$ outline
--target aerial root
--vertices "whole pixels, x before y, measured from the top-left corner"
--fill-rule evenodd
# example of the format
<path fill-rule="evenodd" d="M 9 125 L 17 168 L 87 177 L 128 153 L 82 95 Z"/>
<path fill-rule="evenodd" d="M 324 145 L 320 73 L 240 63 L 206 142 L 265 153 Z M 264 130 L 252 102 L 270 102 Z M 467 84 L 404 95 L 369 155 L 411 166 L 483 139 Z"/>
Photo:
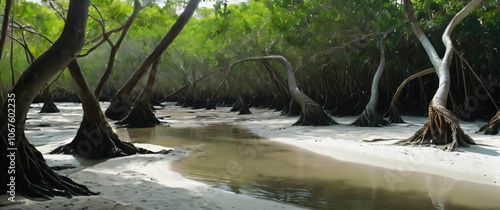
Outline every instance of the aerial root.
<path fill-rule="evenodd" d="M 454 117 L 452 113 L 442 106 L 433 105 L 431 101 L 429 108 L 429 118 L 422 128 L 419 129 L 414 135 L 407 139 L 397 142 L 398 145 L 420 145 L 427 146 L 434 145 L 437 147 L 450 152 L 458 147 L 467 147 L 471 144 L 476 144 L 467 134 L 466 135 L 460 127 L 458 120 Z"/>
<path fill-rule="evenodd" d="M 103 121 L 98 123 L 89 122 L 85 117 L 75 137 L 71 143 L 59 147 L 51 152 L 49 154 L 76 154 L 91 159 L 100 159 L 118 157 L 127 156 L 137 154 L 166 154 L 171 150 L 163 150 L 158 152 L 154 152 L 141 148 L 135 147 L 132 143 L 121 141 L 116 133 L 115 134 L 107 122 Z"/>
<path fill-rule="evenodd" d="M 98 195 L 99 193 L 90 191 L 86 186 L 76 183 L 69 178 L 58 174 L 48 166 L 45 160 L 40 152 L 36 150 L 34 146 L 29 143 L 23 135 L 24 140 L 19 141 L 18 149 L 19 155 L 18 163 L 19 177 L 20 181 L 19 184 L 19 188 L 23 195 L 30 197 L 48 199 L 55 196 L 63 196 L 69 198 L 73 196 L 81 196 Z"/>
<path fill-rule="evenodd" d="M 389 123 L 385 120 L 376 112 L 372 110 L 365 110 L 357 119 L 352 125 L 356 126 L 365 127 L 379 127 L 388 125 Z"/>
<path fill-rule="evenodd" d="M 494 135 L 498 134 L 500 129 L 500 111 L 497 111 L 496 115 L 485 125 L 483 126 L 479 129 L 478 133 L 482 133 L 481 132 L 485 134 Z"/>
<path fill-rule="evenodd" d="M 316 126 L 323 126 L 337 124 L 322 108 L 316 103 L 306 103 L 302 106 L 302 110 L 300 114 L 300 117 L 297 122 L 294 123 L 293 126 L 298 126 L 296 125 L 303 126 L 313 125 Z"/>
<path fill-rule="evenodd" d="M 108 108 L 106 109 L 105 114 L 106 117 L 112 120 L 121 120 L 126 117 L 128 113 L 129 113 L 132 106 L 132 103 L 128 97 L 123 97 L 125 98 L 119 97 L 117 97 L 112 99 L 110 104 Z"/>
<path fill-rule="evenodd" d="M 139 102 L 138 105 L 133 107 L 125 118 L 117 123 L 117 124 L 121 125 L 125 125 L 130 128 L 138 128 L 153 127 L 157 125 L 160 125 L 161 123 L 156 117 L 152 110 L 151 110 L 149 106 L 149 102 Z"/>
<path fill-rule="evenodd" d="M 390 108 L 389 109 L 385 114 L 384 117 L 387 117 L 389 123 L 405 123 L 403 119 L 401 118 L 401 114 L 399 112 L 397 108 L 394 104 L 391 104 Z"/>

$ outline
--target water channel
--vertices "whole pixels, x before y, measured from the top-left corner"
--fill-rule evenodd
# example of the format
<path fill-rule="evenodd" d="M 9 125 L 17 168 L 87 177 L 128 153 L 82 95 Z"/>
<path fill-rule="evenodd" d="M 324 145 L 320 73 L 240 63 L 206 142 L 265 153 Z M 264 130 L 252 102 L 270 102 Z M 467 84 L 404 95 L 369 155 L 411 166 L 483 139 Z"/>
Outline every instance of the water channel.
<path fill-rule="evenodd" d="M 116 132 L 123 137 L 128 136 L 131 142 L 147 143 L 188 150 L 193 153 L 188 157 L 174 162 L 173 168 L 185 176 L 232 192 L 291 204 L 311 209 L 500 209 L 500 188 L 494 186 L 462 181 L 435 175 L 413 172 L 398 171 L 341 161 L 320 155 L 298 148 L 265 139 L 251 133 L 246 129 L 226 124 L 215 124 L 202 127 L 178 128 L 159 126 L 152 128 L 131 129 L 119 128 Z"/>

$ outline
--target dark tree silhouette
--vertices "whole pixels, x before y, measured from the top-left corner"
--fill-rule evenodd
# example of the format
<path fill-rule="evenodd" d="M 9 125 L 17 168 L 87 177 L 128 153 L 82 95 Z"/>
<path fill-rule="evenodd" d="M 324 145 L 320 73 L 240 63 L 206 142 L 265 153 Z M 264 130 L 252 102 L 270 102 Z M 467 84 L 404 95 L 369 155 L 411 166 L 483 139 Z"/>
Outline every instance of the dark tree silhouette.
<path fill-rule="evenodd" d="M 151 109 L 150 101 L 152 96 L 153 88 L 159 63 L 159 59 L 153 63 L 147 83 L 143 90 L 140 94 L 138 98 L 134 103 L 128 115 L 122 120 L 117 123 L 119 124 L 126 125 L 130 128 L 145 127 L 153 127 L 162 123 L 156 118 L 156 117 Z"/>
<path fill-rule="evenodd" d="M 92 159 L 98 159 L 131 155 L 138 154 L 144 154 L 155 153 L 148 150 L 136 147 L 130 143 L 121 141 L 118 136 L 113 130 L 104 116 L 97 99 L 91 90 L 75 58 L 68 66 L 69 70 L 78 90 L 79 96 L 82 102 L 82 106 L 84 113 L 83 119 L 75 137 L 71 143 L 59 147 L 50 153 L 55 154 L 61 153 L 64 154 L 77 154 L 84 157 Z M 163 150 L 158 153 L 167 153 L 168 151 Z"/>
<path fill-rule="evenodd" d="M 97 99 L 99 99 L 104 88 L 112 72 L 114 65 L 116 56 L 121 45 L 128 31 L 132 25 L 139 12 L 144 8 L 141 4 L 139 0 L 134 0 L 134 8 L 132 13 L 120 29 L 122 30 L 119 37 L 115 43 L 112 42 L 109 37 L 109 34 L 103 32 L 103 40 L 107 42 L 110 45 L 111 49 L 106 69 L 94 92 Z"/>
<path fill-rule="evenodd" d="M 1 60 L 3 53 L 5 43 L 7 36 L 8 27 L 9 23 L 11 10 L 12 10 L 13 2 L 12 0 L 6 0 L 6 5 L 4 11 L 2 25 L 0 35 L 0 60 Z M 5 100 L 6 92 L 5 87 L 2 80 L 0 78 L 0 104 L 3 104 L 4 98 Z"/>
<path fill-rule="evenodd" d="M 227 72 L 224 80 L 219 87 L 215 94 L 219 93 L 220 88 L 227 78 L 231 72 L 231 68 L 238 64 L 243 62 L 254 61 L 270 61 L 272 60 L 277 61 L 285 67 L 287 71 L 288 81 L 288 89 L 294 101 L 300 105 L 301 109 L 300 117 L 297 122 L 293 124 L 294 126 L 298 125 L 305 126 L 311 125 L 318 126 L 337 124 L 323 109 L 319 104 L 312 99 L 306 95 L 298 88 L 294 75 L 293 68 L 289 62 L 282 56 L 276 55 L 272 55 L 268 56 L 264 56 L 254 57 L 242 59 L 231 64 Z M 216 95 L 212 96 L 215 97 Z"/>
<path fill-rule="evenodd" d="M 402 91 L 407 84 L 411 81 L 417 78 L 419 78 L 425 75 L 432 74 L 430 73 L 435 73 L 435 69 L 434 68 L 431 68 L 427 69 L 412 75 L 407 78 L 400 84 L 392 98 L 389 110 L 387 112 L 384 117 L 388 117 L 390 123 L 405 123 L 402 119 L 399 111 L 397 106 L 398 102 L 398 99 Z"/>
<path fill-rule="evenodd" d="M 12 90 L 8 95 L 8 99 L 2 105 L 2 112 L 0 112 L 0 157 L 2 160 L 0 163 L 0 168 L 6 168 L 13 160 L 15 164 L 15 174 L 1 173 L 2 183 L 0 186 L 2 194 L 7 191 L 6 187 L 10 180 L 10 175 L 15 175 L 15 184 L 16 192 L 29 197 L 44 198 L 49 198 L 55 196 L 64 196 L 69 198 L 74 195 L 91 195 L 95 194 L 82 185 L 76 183 L 69 179 L 54 172 L 47 164 L 41 153 L 31 144 L 27 140 L 24 133 L 27 113 L 32 102 L 38 93 L 43 87 L 56 73 L 64 68 L 77 56 L 85 42 L 85 32 L 90 1 L 88 0 L 70 0 L 67 16 L 67 20 L 61 35 L 53 45 L 29 66 L 23 73 L 15 84 Z M 7 138 L 7 133 L 15 135 L 13 138 Z M 13 109 L 15 105 L 15 112 Z"/>
<path fill-rule="evenodd" d="M 40 113 L 56 113 L 61 112 L 55 104 L 53 98 L 52 89 L 51 91 L 51 86 L 48 86 L 43 90 L 42 94 L 44 102 L 42 109 L 41 108 Z"/>
<path fill-rule="evenodd" d="M 113 120 L 120 120 L 124 118 L 129 112 L 131 108 L 132 104 L 130 97 L 132 92 L 135 87 L 139 82 L 143 75 L 147 72 L 148 68 L 152 65 L 154 61 L 158 60 L 162 54 L 170 45 L 179 34 L 187 23 L 194 13 L 199 4 L 200 0 L 190 0 L 185 9 L 174 24 L 149 56 L 146 57 L 146 58 L 129 79 L 118 91 L 114 96 L 109 107 L 107 109 L 105 113 L 106 117 Z"/>

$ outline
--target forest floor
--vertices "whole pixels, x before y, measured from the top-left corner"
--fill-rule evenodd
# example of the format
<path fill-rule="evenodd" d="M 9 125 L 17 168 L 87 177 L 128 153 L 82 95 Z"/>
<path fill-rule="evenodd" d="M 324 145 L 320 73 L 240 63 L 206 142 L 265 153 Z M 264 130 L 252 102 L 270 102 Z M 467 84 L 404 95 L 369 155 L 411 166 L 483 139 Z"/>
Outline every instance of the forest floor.
<path fill-rule="evenodd" d="M 271 140 L 299 147 L 323 155 L 346 161 L 399 170 L 395 180 L 403 180 L 413 172 L 425 172 L 500 187 L 500 141 L 498 136 L 481 135 L 473 133 L 485 122 L 462 122 L 461 127 L 479 144 L 466 148 L 460 148 L 456 151 L 450 152 L 428 147 L 409 147 L 391 145 L 398 140 L 409 137 L 425 123 L 426 117 L 402 117 L 408 124 L 395 124 L 378 128 L 355 127 L 350 125 L 357 117 L 348 117 L 334 118 L 340 125 L 321 127 L 303 127 L 291 126 L 298 117 L 283 117 L 280 113 L 265 109 L 251 109 L 253 115 L 239 115 L 229 111 L 230 107 L 221 107 L 216 110 L 192 110 L 169 105 L 156 113 L 158 117 L 165 117 L 162 121 L 173 127 L 205 126 L 211 124 L 227 123 L 246 127 L 254 133 Z M 16 204 L 1 207 L 7 209 L 192 209 L 294 209 L 298 207 L 232 193 L 186 178 L 171 169 L 171 162 L 188 154 L 182 151 L 175 151 L 167 155 L 137 155 L 100 161 L 91 161 L 67 155 L 44 155 L 50 165 L 73 164 L 77 168 L 60 171 L 77 182 L 87 185 L 91 190 L 101 192 L 99 196 L 77 197 L 69 199 L 59 197 L 48 201 L 35 201 L 16 196 Z M 62 113 L 38 115 L 41 104 L 33 104 L 34 108 L 29 111 L 26 137 L 45 154 L 57 146 L 71 141 L 75 134 L 82 116 L 79 104 L 69 103 L 57 103 Z M 156 151 L 163 147 L 146 144 L 137 145 Z M 6 196 L 0 196 L 0 206 L 5 205 L 7 201 Z M 392 139 L 387 141 L 363 142 L 377 138 Z M 500 198 L 500 189 L 497 193 Z M 108 105 L 104 103 L 103 109 Z"/>

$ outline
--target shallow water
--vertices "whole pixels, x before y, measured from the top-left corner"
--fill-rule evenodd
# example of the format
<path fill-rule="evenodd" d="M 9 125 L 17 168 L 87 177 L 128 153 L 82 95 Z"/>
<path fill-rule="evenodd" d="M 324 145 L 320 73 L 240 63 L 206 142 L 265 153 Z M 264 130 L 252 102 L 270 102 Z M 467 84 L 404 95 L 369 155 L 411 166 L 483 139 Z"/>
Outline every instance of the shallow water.
<path fill-rule="evenodd" d="M 500 209 L 500 187 L 461 181 L 440 176 L 409 171 L 399 171 L 340 161 L 298 148 L 267 140 L 253 134 L 243 128 L 225 124 L 189 128 L 174 128 L 166 126 L 158 126 L 154 128 L 129 129 L 121 128 L 116 131 L 124 141 L 128 135 L 130 141 L 138 143 L 148 143 L 170 147 L 186 149 L 192 151 L 191 155 L 174 163 L 173 168 L 186 176 L 232 192 L 288 203 L 313 209 Z"/>

